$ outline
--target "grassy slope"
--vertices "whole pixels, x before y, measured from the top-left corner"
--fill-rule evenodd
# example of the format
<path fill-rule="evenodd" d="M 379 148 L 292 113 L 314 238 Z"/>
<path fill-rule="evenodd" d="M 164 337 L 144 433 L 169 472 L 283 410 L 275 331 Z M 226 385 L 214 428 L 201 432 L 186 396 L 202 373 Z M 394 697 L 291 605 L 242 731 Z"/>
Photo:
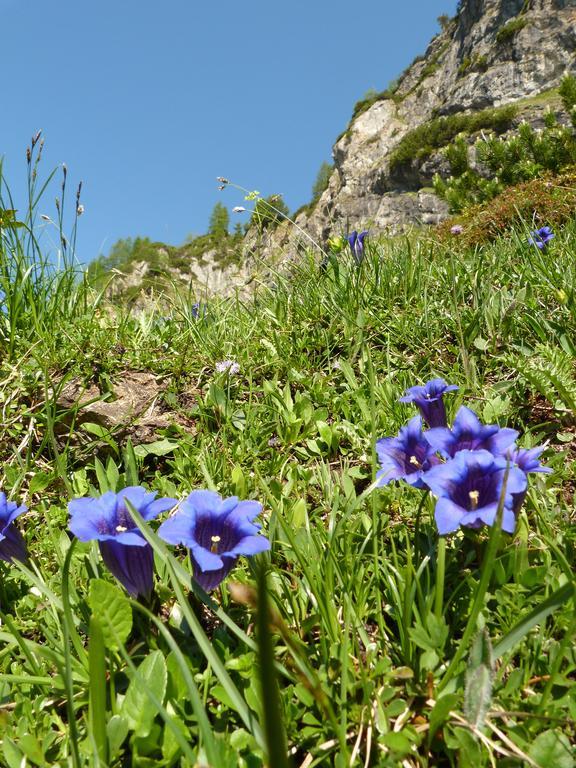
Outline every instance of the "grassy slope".
<path fill-rule="evenodd" d="M 177 640 L 177 648 L 139 611 L 126 644 L 107 651 L 104 701 L 97 699 L 98 635 L 93 628 L 88 642 L 89 580 L 97 575 L 111 583 L 93 547 L 79 544 L 67 564 L 66 499 L 139 480 L 163 495 L 181 496 L 202 486 L 264 503 L 264 528 L 273 543 L 268 586 L 274 609 L 283 721 L 294 765 L 459 766 L 518 765 L 529 750 L 535 765 L 572 765 L 568 743 L 574 739 L 574 605 L 569 598 L 574 556 L 574 468 L 576 227 L 568 225 L 545 254 L 527 246 L 525 230 L 473 251 L 458 250 L 423 239 L 373 243 L 360 271 L 342 261 L 321 274 L 311 261 L 294 279 L 244 305 L 216 301 L 199 321 L 191 318 L 191 296 L 174 297 L 170 315 L 118 316 L 70 283 L 51 284 L 45 275 L 35 287 L 22 273 L 9 289 L 10 316 L 0 317 L 1 488 L 30 507 L 20 522 L 33 557 L 28 571 L 2 563 L 0 683 L 0 761 L 12 768 L 26 755 L 33 765 L 96 765 L 98 747 L 108 751 L 108 765 L 194 765 L 199 741 L 212 766 L 261 766 L 265 739 L 253 721 L 266 715 L 256 674 L 249 589 L 232 602 L 226 587 L 212 595 L 222 609 L 217 617 L 196 599 L 174 598 L 168 559 L 158 558 L 157 598 L 152 608 Z M 438 542 L 430 500 L 404 485 L 364 494 L 376 470 L 372 447 L 376 438 L 394 434 L 414 412 L 397 401 L 404 389 L 436 374 L 461 387 L 448 403 L 451 415 L 464 401 L 485 419 L 521 430 L 523 447 L 549 441 L 544 461 L 555 470 L 551 477 L 533 476 L 515 537 L 504 537 L 496 558 L 487 559 L 488 536 L 447 538 L 445 589 L 438 583 Z M 168 378 L 165 407 L 182 410 L 194 424 L 193 435 L 175 427 L 167 436 L 175 445 L 167 455 L 136 460 L 114 436 L 83 433 L 80 442 L 55 404 L 61 384 L 76 376 L 103 386 L 127 369 L 150 370 Z M 489 725 L 476 731 L 463 720 L 463 665 L 450 669 L 486 568 L 493 568 L 478 624 L 486 628 L 498 652 L 513 626 L 553 594 L 561 594 L 553 613 L 511 639 L 495 664 Z M 142 704 L 136 713 L 122 701 L 135 667 L 156 648 L 154 673 L 134 698 Z M 216 361 L 237 359 L 241 374 L 231 378 L 213 373 Z M 231 578 L 248 585 L 256 582 L 255 563 L 242 563 Z M 181 619 L 191 607 L 202 626 Z M 89 684 L 87 646 L 94 666 Z M 107 747 L 100 726 L 108 721 Z M 101 604 L 94 613 L 106 624 Z M 201 626 L 211 641 L 205 648 Z"/>

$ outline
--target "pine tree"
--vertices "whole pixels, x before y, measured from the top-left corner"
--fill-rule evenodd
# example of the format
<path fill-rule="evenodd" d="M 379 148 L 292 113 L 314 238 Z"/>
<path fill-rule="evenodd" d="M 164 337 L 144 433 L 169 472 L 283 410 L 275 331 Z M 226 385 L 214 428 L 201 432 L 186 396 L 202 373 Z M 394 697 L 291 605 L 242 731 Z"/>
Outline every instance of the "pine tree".
<path fill-rule="evenodd" d="M 333 165 L 327 162 L 323 162 L 319 170 L 314 184 L 312 190 L 312 203 L 315 203 L 321 196 L 327 187 L 333 170 Z"/>
<path fill-rule="evenodd" d="M 218 238 L 222 238 L 228 236 L 229 220 L 229 213 L 227 208 L 221 203 L 219 202 L 215 204 L 210 217 L 208 233 Z"/>

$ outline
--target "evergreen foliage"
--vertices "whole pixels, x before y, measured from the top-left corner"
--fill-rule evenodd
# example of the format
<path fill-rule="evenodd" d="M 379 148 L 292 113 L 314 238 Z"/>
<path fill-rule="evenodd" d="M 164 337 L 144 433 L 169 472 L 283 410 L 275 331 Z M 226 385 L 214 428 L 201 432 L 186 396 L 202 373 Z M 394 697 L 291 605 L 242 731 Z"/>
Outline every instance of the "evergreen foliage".
<path fill-rule="evenodd" d="M 273 228 L 290 216 L 290 211 L 280 194 L 274 194 L 266 198 L 258 198 L 255 205 L 253 213 L 250 220 L 250 226 L 254 225 L 261 231 L 271 227 Z"/>
<path fill-rule="evenodd" d="M 333 164 L 326 162 L 322 162 L 312 189 L 312 194 L 311 205 L 314 205 L 319 199 L 328 186 L 329 180 L 334 168 Z"/>
<path fill-rule="evenodd" d="M 218 238 L 228 237 L 230 220 L 228 209 L 222 203 L 217 202 L 212 211 L 209 222 L 208 234 Z"/>
<path fill-rule="evenodd" d="M 446 180 L 436 174 L 432 183 L 437 194 L 448 201 L 452 213 L 460 212 L 467 206 L 492 199 L 507 187 L 536 178 L 547 172 L 557 174 L 576 163 L 576 134 L 573 125 L 560 124 L 554 113 L 550 111 L 545 114 L 545 127 L 539 131 L 526 122 L 520 124 L 516 133 L 503 139 L 493 135 L 479 137 L 472 150 L 465 135 L 460 135 L 444 151 L 450 165 L 451 176 Z M 566 77 L 562 82 L 560 89 L 565 109 L 572 114 L 572 122 L 574 123 L 573 101 L 576 97 L 576 78 Z"/>
<path fill-rule="evenodd" d="M 564 77 L 559 87 L 559 93 L 563 101 L 564 107 L 571 115 L 573 110 L 576 105 L 576 77 L 572 75 Z"/>
<path fill-rule="evenodd" d="M 452 115 L 433 119 L 408 132 L 401 140 L 390 156 L 390 166 L 391 172 L 398 172 L 401 168 L 415 160 L 422 160 L 430 155 L 436 150 L 446 146 L 459 134 L 463 132 L 470 133 L 484 129 L 491 129 L 498 133 L 502 133 L 510 127 L 517 112 L 514 105 L 493 109 L 488 109 L 473 113 L 459 113 Z"/>
<path fill-rule="evenodd" d="M 117 240 L 107 256 L 101 255 L 88 265 L 87 274 L 91 283 L 98 286 L 109 274 L 113 270 L 125 272 L 131 269 L 135 263 L 141 261 L 146 262 L 149 268 L 149 275 L 154 276 L 163 272 L 168 260 L 169 253 L 175 249 L 162 243 L 152 241 L 146 237 L 129 238 Z"/>

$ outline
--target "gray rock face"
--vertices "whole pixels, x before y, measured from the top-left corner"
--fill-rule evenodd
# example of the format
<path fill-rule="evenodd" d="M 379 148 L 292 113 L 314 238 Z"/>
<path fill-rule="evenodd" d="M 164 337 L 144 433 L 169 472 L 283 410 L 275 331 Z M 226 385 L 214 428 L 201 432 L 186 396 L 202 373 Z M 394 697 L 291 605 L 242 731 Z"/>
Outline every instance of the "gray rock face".
<path fill-rule="evenodd" d="M 411 225 L 436 224 L 447 216 L 447 206 L 428 189 L 435 171 L 447 173 L 446 163 L 440 152 L 420 162 L 415 161 L 399 175 L 390 173 L 390 155 L 409 131 L 437 117 L 501 106 L 535 97 L 557 87 L 564 75 L 576 72 L 576 0 L 462 0 L 458 13 L 431 42 L 424 57 L 414 63 L 402 76 L 393 98 L 379 100 L 354 120 L 333 147 L 335 169 L 327 188 L 312 212 L 298 216 L 297 223 L 321 244 L 331 235 L 368 228 L 373 232 L 400 231 Z M 546 105 L 544 97 L 531 104 L 522 107 L 522 119 L 538 123 Z M 286 245 L 287 230 L 283 226 L 260 251 L 263 257 Z"/>

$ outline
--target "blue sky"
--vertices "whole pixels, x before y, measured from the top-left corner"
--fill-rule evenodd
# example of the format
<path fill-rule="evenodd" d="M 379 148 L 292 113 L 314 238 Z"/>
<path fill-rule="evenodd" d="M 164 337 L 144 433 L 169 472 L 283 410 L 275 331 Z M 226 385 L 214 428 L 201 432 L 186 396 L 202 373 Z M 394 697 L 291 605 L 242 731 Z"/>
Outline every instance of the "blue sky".
<path fill-rule="evenodd" d="M 65 161 L 71 190 L 82 180 L 85 212 L 79 223 L 77 255 L 84 262 L 104 252 L 119 238 L 139 235 L 180 245 L 188 235 L 205 233 L 212 206 L 219 200 L 231 208 L 244 202 L 240 194 L 217 191 L 216 177 L 222 175 L 262 194 L 282 193 L 292 211 L 308 200 L 320 164 L 331 159 L 332 143 L 349 121 L 353 105 L 370 88 L 382 91 L 425 47 L 439 29 L 437 18 L 442 12 L 453 16 L 458 0 L 411 0 L 400 3 L 383 0 L 307 0 L 279 4 L 267 0 L 203 2 L 196 0 L 100 0 L 96 2 L 25 0 L 0 0 L 2 31 L 2 114 L 0 122 L 0 156 L 4 156 L 4 174 L 19 206 L 23 206 L 26 168 L 25 150 L 31 136 L 41 128 L 45 141 L 43 164 L 45 173 Z M 54 217 L 54 184 L 39 211 Z"/>

